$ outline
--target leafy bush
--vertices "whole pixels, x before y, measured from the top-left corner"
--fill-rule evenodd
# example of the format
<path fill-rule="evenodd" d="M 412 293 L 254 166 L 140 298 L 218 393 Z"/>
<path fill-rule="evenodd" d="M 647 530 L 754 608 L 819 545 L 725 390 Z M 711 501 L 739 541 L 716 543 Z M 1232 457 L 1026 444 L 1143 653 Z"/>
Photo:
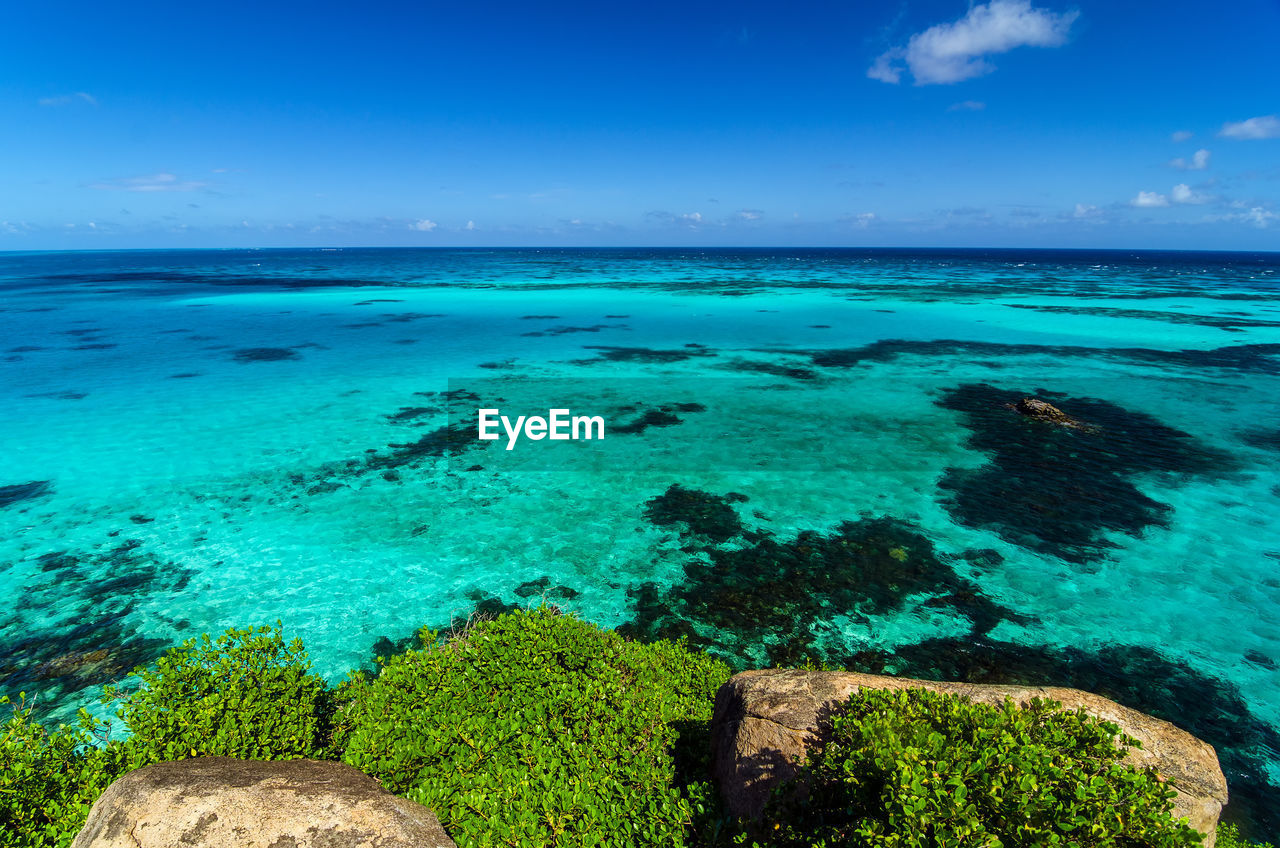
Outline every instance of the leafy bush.
<path fill-rule="evenodd" d="M 678 741 L 677 723 L 707 723 L 716 689 L 730 676 L 727 666 L 677 644 L 640 645 L 571 617 L 542 609 L 513 613 L 479 624 L 454 641 L 404 653 L 387 661 L 376 678 L 356 677 L 344 688 L 338 722 L 347 762 L 381 780 L 391 790 L 431 807 L 454 839 L 464 845 L 642 846 L 683 844 L 690 824 L 709 793 L 704 785 L 680 791 L 671 749 Z"/>
<path fill-rule="evenodd" d="M 119 712 L 133 736 L 104 743 L 102 729 L 82 712 L 80 726 L 48 732 L 31 722 L 32 710 L 23 704 L 0 729 L 0 848 L 67 848 L 101 790 L 127 770 L 161 760 L 209 754 L 261 759 L 340 758 L 382 780 L 389 790 L 431 806 L 455 840 L 465 846 L 621 846 L 719 844 L 727 837 L 707 778 L 707 730 L 715 691 L 729 676 L 728 667 L 679 643 L 640 644 L 542 608 L 483 622 L 447 643 L 424 631 L 422 647 L 387 658 L 376 675 L 357 673 L 335 693 L 312 673 L 300 642 L 286 643 L 278 626 L 191 640 L 169 651 L 152 669 L 139 669 Z M 772 846 L 874 845 L 880 848 L 939 846 L 1192 846 L 1197 835 L 1169 818 L 1171 790 L 1153 775 L 1124 766 L 1116 727 L 1047 702 L 991 707 L 919 690 L 861 693 L 835 721 L 831 741 L 815 752 L 803 774 L 809 793 L 780 794 L 768 809 L 764 833 Z M 1218 829 L 1221 848 L 1250 848 L 1233 827 Z"/>
<path fill-rule="evenodd" d="M 0 847 L 15 848 L 31 846 L 67 847 L 83 824 L 93 802 L 112 780 L 124 771 L 119 743 L 100 748 L 93 746 L 90 731 L 95 729 L 87 715 L 81 714 L 81 728 L 62 727 L 51 733 L 31 721 L 32 708 L 24 703 L 13 705 L 8 697 L 0 697 L 0 709 L 12 708 L 12 715 L 0 731 Z"/>
<path fill-rule="evenodd" d="M 1217 848 L 1275 848 L 1271 843 L 1258 843 L 1250 841 L 1243 837 L 1236 826 L 1231 824 L 1220 824 L 1217 829 L 1217 839 L 1216 844 Z"/>
<path fill-rule="evenodd" d="M 1136 740 L 1118 736 L 1118 727 L 1078 711 L 1062 711 L 1055 702 L 1035 700 L 1024 710 L 1008 700 L 1000 707 L 974 703 L 964 698 L 921 690 L 863 691 L 852 696 L 846 709 L 834 718 L 831 736 L 801 773 L 809 791 L 779 795 L 767 813 L 775 844 L 786 846 L 876 845 L 882 848 L 940 846 L 1150 846 L 1154 848 L 1200 845 L 1198 834 L 1170 817 L 1174 792 L 1154 774 L 1122 764 L 1123 744 L 1137 745 Z"/>
<path fill-rule="evenodd" d="M 133 735 L 126 744 L 132 765 L 137 767 L 155 762 L 211 755 L 263 760 L 324 757 L 328 750 L 332 697 L 321 677 L 310 674 L 310 663 L 300 640 L 286 644 L 279 627 L 230 631 L 214 640 L 207 635 L 169 650 L 152 669 L 138 669 L 135 673 L 141 685 L 125 697 L 119 713 Z M 107 698 L 120 695 L 109 689 Z"/>

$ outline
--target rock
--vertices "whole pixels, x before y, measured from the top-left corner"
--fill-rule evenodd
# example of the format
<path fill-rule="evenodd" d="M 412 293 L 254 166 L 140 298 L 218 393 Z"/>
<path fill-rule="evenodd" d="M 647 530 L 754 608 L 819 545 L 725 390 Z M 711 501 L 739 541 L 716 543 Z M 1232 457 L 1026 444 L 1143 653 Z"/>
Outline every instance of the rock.
<path fill-rule="evenodd" d="M 1048 402 L 1036 398 L 1024 397 L 1015 404 L 1006 405 L 1023 415 L 1036 420 L 1076 429 L 1094 432 L 1096 428 L 1070 416 Z"/>
<path fill-rule="evenodd" d="M 1142 742 L 1142 749 L 1130 749 L 1127 760 L 1137 768 L 1152 767 L 1177 788 L 1174 816 L 1187 818 L 1193 828 L 1206 836 L 1204 846 L 1213 848 L 1218 817 L 1227 800 L 1227 786 L 1213 747 L 1173 725 L 1093 694 L 1070 688 L 946 683 L 846 672 L 774 669 L 739 673 L 718 691 L 712 725 L 713 769 L 726 809 L 735 816 L 759 817 L 773 786 L 794 776 L 809 744 L 818 739 L 835 706 L 863 687 L 874 689 L 920 688 L 965 696 L 978 703 L 999 704 L 1007 697 L 1024 706 L 1033 698 L 1058 700 L 1065 709 L 1077 709 L 1118 725 L 1122 732 Z"/>
<path fill-rule="evenodd" d="M 348 848 L 454 848 L 455 844 L 444 832 L 434 814 L 425 807 L 389 794 L 375 780 L 345 764 L 310 760 L 263 762 L 204 756 L 183 761 L 159 763 L 125 775 L 111 785 L 91 808 L 87 823 L 74 840 L 72 848 Z"/>
<path fill-rule="evenodd" d="M 36 670 L 35 674 L 38 679 L 44 679 L 68 677 L 91 677 L 99 673 L 114 675 L 124 670 L 106 648 L 88 652 L 74 651 L 60 655 L 40 665 Z"/>

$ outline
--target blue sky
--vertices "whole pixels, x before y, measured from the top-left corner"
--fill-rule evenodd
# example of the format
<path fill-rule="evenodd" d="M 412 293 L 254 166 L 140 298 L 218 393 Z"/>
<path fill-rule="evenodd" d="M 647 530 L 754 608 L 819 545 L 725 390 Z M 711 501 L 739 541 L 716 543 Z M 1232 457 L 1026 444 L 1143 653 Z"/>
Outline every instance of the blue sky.
<path fill-rule="evenodd" d="M 319 245 L 881 245 L 1124 247 L 1280 250 L 1280 1 L 1258 0 L 1212 4 L 1013 0 L 883 3 L 404 3 L 72 2 L 10 4 L 0 39 L 0 250 Z"/>

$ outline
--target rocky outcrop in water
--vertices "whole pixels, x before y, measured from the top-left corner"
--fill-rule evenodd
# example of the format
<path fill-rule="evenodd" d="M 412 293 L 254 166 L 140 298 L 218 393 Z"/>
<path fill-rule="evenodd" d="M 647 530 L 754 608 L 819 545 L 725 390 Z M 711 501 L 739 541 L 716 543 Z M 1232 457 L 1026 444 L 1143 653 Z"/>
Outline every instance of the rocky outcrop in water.
<path fill-rule="evenodd" d="M 1092 431 L 1096 428 L 1070 416 L 1048 402 L 1032 397 L 1024 397 L 1014 404 L 1008 404 L 1007 406 L 1022 415 L 1040 421 L 1079 430 Z"/>
<path fill-rule="evenodd" d="M 389 794 L 375 780 L 345 764 L 310 760 L 263 762 L 214 757 L 204 757 L 175 762 L 159 763 L 131 773 L 114 782 L 96 802 L 71 848 L 319 848 L 323 846 L 376 846 L 380 848 L 454 848 L 455 844 L 444 832 L 434 814 L 425 807 Z"/>
<path fill-rule="evenodd" d="M 1177 787 L 1174 816 L 1187 818 L 1193 828 L 1206 836 L 1205 848 L 1213 848 L 1218 817 L 1227 800 L 1227 786 L 1213 747 L 1169 723 L 1081 690 L 1053 687 L 988 685 L 936 682 L 847 672 L 774 669 L 739 673 L 725 684 L 717 694 L 712 727 L 713 768 L 722 797 L 730 814 L 758 818 L 773 787 L 797 774 L 797 761 L 821 735 L 835 708 L 862 688 L 881 689 L 919 688 L 965 696 L 978 703 L 1001 704 L 1006 697 L 1024 706 L 1033 698 L 1058 700 L 1065 709 L 1078 709 L 1118 725 L 1123 733 L 1136 738 L 1143 747 L 1129 750 L 1128 759 L 1137 768 L 1150 767 Z"/>

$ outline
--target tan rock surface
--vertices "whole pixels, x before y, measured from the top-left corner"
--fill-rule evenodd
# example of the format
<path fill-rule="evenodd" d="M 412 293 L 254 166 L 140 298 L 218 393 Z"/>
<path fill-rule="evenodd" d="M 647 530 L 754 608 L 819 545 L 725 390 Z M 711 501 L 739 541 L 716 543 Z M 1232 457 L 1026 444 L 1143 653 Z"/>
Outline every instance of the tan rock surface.
<path fill-rule="evenodd" d="M 75 848 L 337 848 L 455 848 L 430 809 L 387 793 L 375 780 L 342 763 L 302 760 L 265 762 L 206 757 L 153 765 L 126 775 L 111 785 L 93 806 L 86 824 L 73 843 Z"/>
<path fill-rule="evenodd" d="M 1007 686 L 938 682 L 845 672 L 790 670 L 743 671 L 725 684 L 717 694 L 712 730 L 713 765 L 722 796 L 732 814 L 758 817 L 774 785 L 796 774 L 795 758 L 803 758 L 808 746 L 831 716 L 833 708 L 861 688 L 888 689 L 920 688 L 966 696 L 979 703 L 1000 704 L 1007 697 L 1024 706 L 1033 698 L 1050 699 L 1119 725 L 1122 732 L 1142 742 L 1142 749 L 1131 749 L 1128 760 L 1137 768 L 1152 767 L 1176 786 L 1175 816 L 1186 816 L 1193 828 L 1208 836 L 1204 844 L 1212 848 L 1219 814 L 1227 799 L 1227 787 L 1213 747 L 1171 724 L 1087 692 L 1059 687 Z"/>

